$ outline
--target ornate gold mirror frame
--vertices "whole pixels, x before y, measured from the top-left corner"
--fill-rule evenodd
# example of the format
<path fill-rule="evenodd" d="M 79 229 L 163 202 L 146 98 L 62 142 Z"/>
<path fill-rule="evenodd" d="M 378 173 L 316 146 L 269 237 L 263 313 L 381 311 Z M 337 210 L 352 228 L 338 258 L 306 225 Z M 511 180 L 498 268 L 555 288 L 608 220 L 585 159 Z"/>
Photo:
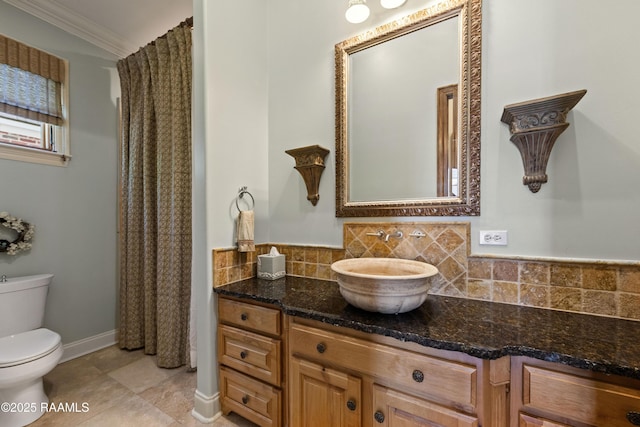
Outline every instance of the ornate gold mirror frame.
<path fill-rule="evenodd" d="M 480 179 L 481 35 L 482 0 L 446 0 L 438 4 L 349 39 L 335 45 L 336 125 L 336 217 L 399 216 L 476 216 L 480 214 Z M 435 24 L 457 15 L 460 20 L 460 73 L 458 85 L 458 115 L 460 152 L 458 196 L 409 200 L 353 201 L 349 200 L 349 163 L 348 118 L 349 55 Z"/>

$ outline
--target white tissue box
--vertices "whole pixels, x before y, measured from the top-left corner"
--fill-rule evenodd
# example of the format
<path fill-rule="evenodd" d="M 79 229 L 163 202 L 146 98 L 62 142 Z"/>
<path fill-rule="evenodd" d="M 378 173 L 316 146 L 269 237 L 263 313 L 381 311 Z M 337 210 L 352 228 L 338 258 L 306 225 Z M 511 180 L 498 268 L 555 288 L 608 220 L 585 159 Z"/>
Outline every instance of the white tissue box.
<path fill-rule="evenodd" d="M 285 255 L 281 254 L 276 255 L 259 255 L 257 263 L 257 274 L 258 278 L 270 280 L 274 280 L 285 276 Z"/>

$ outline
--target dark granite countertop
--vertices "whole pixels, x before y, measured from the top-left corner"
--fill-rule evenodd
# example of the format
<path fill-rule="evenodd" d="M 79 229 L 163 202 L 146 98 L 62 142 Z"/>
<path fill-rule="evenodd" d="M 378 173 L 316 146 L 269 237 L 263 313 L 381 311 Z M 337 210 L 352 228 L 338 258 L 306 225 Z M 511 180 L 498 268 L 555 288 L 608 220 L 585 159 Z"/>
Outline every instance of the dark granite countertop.
<path fill-rule="evenodd" d="M 216 288 L 215 293 L 279 306 L 285 314 L 316 320 L 329 324 L 392 337 L 434 348 L 463 352 L 484 359 L 496 359 L 506 355 L 527 356 L 590 370 L 640 379 L 640 322 L 512 305 L 449 297 L 430 296 L 421 307 L 410 312 L 396 315 L 370 313 L 351 306 L 341 297 L 337 282 L 288 276 L 274 281 L 250 279 Z"/>

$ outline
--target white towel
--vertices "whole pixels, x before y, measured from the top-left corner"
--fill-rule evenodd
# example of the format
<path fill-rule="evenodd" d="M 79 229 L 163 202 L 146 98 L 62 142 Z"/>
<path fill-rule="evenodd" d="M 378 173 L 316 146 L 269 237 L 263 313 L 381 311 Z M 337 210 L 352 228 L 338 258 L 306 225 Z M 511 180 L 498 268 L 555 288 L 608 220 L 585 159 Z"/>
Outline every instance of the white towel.
<path fill-rule="evenodd" d="M 253 210 L 248 210 L 239 212 L 237 224 L 237 236 L 238 252 L 251 252 L 255 251 L 254 236 L 254 214 Z"/>

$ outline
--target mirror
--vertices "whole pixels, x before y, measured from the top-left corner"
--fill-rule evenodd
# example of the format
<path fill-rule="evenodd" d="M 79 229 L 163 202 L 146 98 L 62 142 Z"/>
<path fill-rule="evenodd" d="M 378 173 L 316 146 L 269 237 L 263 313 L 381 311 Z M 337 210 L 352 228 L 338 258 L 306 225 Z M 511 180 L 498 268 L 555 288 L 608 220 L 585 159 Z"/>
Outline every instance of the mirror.
<path fill-rule="evenodd" d="M 480 73 L 481 47 L 481 0 L 448 0 L 339 43 L 335 47 L 336 73 L 336 217 L 371 216 L 449 216 L 480 215 Z"/>

